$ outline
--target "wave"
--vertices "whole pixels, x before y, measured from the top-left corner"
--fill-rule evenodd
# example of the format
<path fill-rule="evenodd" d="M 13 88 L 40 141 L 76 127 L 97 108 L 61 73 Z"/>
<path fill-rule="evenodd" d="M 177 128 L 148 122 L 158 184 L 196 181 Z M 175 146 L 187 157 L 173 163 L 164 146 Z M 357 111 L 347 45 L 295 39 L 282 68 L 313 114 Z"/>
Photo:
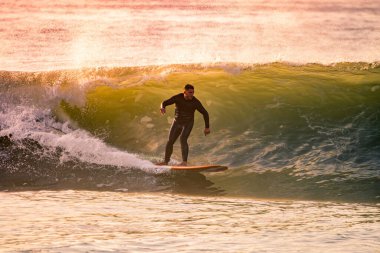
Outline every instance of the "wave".
<path fill-rule="evenodd" d="M 122 189 L 149 191 L 166 190 L 178 192 L 207 194 L 212 193 L 271 198 L 284 198 L 359 201 L 378 201 L 380 184 L 380 64 L 375 63 L 338 63 L 333 65 L 276 63 L 256 65 L 226 63 L 112 68 L 97 68 L 43 72 L 0 72 L 0 131 L 2 179 L 0 185 L 8 189 L 12 186 L 33 185 L 40 187 L 44 185 L 115 190 Z M 173 118 L 173 108 L 168 108 L 167 116 L 160 116 L 158 108 L 162 100 L 181 91 L 185 83 L 194 83 L 197 96 L 209 112 L 212 134 L 206 137 L 202 136 L 203 120 L 198 114 L 190 140 L 190 163 L 218 163 L 230 166 L 229 173 L 203 175 L 173 175 L 165 171 L 157 171 L 151 161 L 157 161 L 162 157 L 170 124 Z M 181 160 L 178 143 L 172 158 Z M 35 178 L 46 178 L 43 184 Z"/>

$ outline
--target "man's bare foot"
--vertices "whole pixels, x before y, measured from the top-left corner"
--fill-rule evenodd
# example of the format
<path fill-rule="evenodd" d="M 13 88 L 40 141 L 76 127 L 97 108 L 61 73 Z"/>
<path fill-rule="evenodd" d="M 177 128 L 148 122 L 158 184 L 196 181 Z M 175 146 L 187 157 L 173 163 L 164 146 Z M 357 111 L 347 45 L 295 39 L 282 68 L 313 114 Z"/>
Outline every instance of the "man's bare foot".
<path fill-rule="evenodd" d="M 187 166 L 187 162 L 185 161 L 184 161 L 178 165 L 182 166 Z"/>
<path fill-rule="evenodd" d="M 164 161 L 160 162 L 155 164 L 160 166 L 164 165 L 168 165 L 168 163 Z"/>

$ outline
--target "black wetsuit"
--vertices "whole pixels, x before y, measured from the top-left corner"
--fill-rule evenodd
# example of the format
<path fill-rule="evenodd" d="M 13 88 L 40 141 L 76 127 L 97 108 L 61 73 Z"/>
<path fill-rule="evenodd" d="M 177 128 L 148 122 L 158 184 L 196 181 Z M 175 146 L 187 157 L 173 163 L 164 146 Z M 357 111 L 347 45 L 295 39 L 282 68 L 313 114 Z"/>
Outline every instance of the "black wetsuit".
<path fill-rule="evenodd" d="M 191 132 L 194 122 L 194 115 L 195 109 L 202 113 L 204 118 L 205 124 L 205 128 L 209 128 L 209 117 L 208 113 L 201 103 L 198 99 L 194 97 L 190 100 L 186 100 L 183 93 L 180 93 L 163 102 L 161 107 L 165 108 L 167 106 L 176 103 L 175 114 L 175 118 L 171 127 L 169 135 L 169 139 L 166 145 L 165 157 L 165 161 L 167 164 L 170 160 L 171 155 L 173 151 L 173 144 L 181 134 L 180 142 L 181 142 L 182 157 L 183 161 L 187 161 L 188 155 L 188 145 L 187 140 Z"/>

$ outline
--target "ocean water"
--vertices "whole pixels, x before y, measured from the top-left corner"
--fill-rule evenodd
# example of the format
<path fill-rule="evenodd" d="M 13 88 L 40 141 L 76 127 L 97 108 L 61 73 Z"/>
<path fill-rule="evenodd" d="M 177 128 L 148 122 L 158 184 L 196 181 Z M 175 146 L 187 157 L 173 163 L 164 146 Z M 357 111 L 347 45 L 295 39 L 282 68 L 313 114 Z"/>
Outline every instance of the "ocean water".
<path fill-rule="evenodd" d="M 168 0 L 128 1 L 117 0 L 107 1 L 98 0 L 32 1 L 22 1 L 2 0 L 0 7 L 0 43 L 0 70 L 45 70 L 105 66 L 125 66 L 222 62 L 265 63 L 277 61 L 287 61 L 301 63 L 317 62 L 327 64 L 334 62 L 358 61 L 369 62 L 379 61 L 380 55 L 379 48 L 380 26 L 378 18 L 380 11 L 378 0 L 345 1 L 341 0 L 327 1 L 299 0 L 268 1 L 252 0 L 190 1 L 182 0 L 173 2 Z"/>
<path fill-rule="evenodd" d="M 0 169 L 0 252 L 98 252 L 173 251 L 196 252 L 379 252 L 380 150 L 380 23 L 378 19 L 380 7 L 376 1 L 191 1 L 144 1 L 42 1 L 1 1 L 0 6 Z M 203 136 L 203 118 L 197 113 L 190 139 L 189 164 L 215 163 L 230 166 L 228 171 L 217 173 L 174 173 L 153 165 L 162 159 L 169 129 L 174 115 L 174 108 L 169 106 L 165 117 L 159 114 L 159 105 L 163 100 L 182 91 L 185 83 L 195 84 L 195 96 L 199 98 L 210 114 L 211 135 Z M 175 143 L 172 164 L 181 161 L 180 145 Z"/>
<path fill-rule="evenodd" d="M 0 193 L 2 199 L 0 229 L 2 251 L 9 252 L 19 251 L 24 252 L 159 252 L 281 252 L 341 252 L 345 251 L 356 252 L 377 252 L 379 247 L 378 219 L 379 215 L 378 206 L 349 203 L 299 201 L 277 201 L 165 194 L 129 194 L 114 192 L 74 191 L 70 190 L 61 192 L 41 191 L 35 192 L 27 191 L 7 193 Z"/>

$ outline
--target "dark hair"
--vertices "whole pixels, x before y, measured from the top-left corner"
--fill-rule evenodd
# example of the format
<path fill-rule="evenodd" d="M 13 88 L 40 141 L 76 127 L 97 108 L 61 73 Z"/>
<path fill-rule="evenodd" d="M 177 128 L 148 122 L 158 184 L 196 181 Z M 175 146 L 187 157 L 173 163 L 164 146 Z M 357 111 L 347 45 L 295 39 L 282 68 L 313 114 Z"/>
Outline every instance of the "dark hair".
<path fill-rule="evenodd" d="M 186 90 L 194 89 L 194 86 L 190 84 L 186 84 L 184 88 Z"/>

